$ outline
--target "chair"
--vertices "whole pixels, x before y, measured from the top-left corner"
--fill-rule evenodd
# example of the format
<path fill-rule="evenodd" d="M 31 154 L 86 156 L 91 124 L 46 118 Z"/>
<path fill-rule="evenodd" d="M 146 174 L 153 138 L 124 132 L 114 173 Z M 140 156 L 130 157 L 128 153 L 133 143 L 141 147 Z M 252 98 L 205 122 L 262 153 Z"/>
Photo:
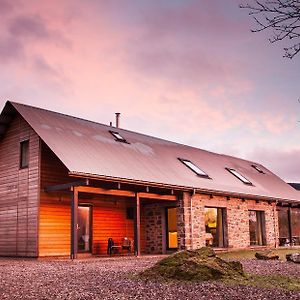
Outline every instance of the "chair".
<path fill-rule="evenodd" d="M 129 252 L 133 251 L 132 250 L 132 240 L 127 237 L 124 237 L 122 241 L 121 247 L 122 245 L 122 250 L 127 250 Z"/>

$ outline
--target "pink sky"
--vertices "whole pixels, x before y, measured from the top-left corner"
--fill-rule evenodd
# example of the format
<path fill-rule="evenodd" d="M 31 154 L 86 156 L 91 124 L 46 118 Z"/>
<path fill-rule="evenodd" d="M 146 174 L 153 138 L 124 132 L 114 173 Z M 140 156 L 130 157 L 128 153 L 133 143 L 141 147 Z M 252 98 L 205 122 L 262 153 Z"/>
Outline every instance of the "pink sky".
<path fill-rule="evenodd" d="M 94 1 L 12 1 L 0 0 L 0 96 L 1 108 L 7 99 L 82 117 L 107 124 L 114 119 L 114 112 L 121 111 L 121 127 L 218 152 L 258 161 L 288 181 L 300 182 L 300 149 L 299 136 L 300 124 L 299 83 L 300 56 L 290 60 L 283 58 L 283 45 L 269 45 L 267 33 L 254 34 L 249 31 L 253 24 L 246 12 L 238 8 L 239 1 L 186 1 L 178 0 L 154 1 L 150 0 Z"/>

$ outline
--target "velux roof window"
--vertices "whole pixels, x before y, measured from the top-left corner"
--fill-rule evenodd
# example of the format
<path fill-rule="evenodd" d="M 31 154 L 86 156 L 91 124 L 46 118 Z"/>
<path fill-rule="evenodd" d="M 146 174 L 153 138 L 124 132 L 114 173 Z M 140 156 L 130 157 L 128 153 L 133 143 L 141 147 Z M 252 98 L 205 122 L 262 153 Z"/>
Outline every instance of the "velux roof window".
<path fill-rule="evenodd" d="M 209 178 L 209 176 L 201 169 L 192 162 L 191 161 L 186 159 L 178 158 L 180 161 L 190 169 L 199 176 Z"/>
<path fill-rule="evenodd" d="M 256 165 L 251 165 L 254 169 L 260 173 L 265 174 L 265 173 L 261 168 Z"/>
<path fill-rule="evenodd" d="M 249 180 L 239 173 L 239 172 L 232 168 L 226 168 L 226 170 L 227 170 L 236 177 L 240 180 L 245 184 L 249 185 L 253 185 Z"/>
<path fill-rule="evenodd" d="M 116 141 L 127 143 L 128 143 L 127 141 L 122 135 L 115 131 L 110 131 L 112 130 L 108 131 L 115 137 Z"/>

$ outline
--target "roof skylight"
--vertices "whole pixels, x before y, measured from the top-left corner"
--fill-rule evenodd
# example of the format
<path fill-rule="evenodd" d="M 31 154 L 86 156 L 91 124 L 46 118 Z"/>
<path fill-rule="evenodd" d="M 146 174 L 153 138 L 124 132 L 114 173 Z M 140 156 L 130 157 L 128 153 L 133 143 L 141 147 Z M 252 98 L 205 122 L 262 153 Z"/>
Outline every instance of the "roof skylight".
<path fill-rule="evenodd" d="M 239 173 L 239 172 L 232 168 L 226 168 L 228 171 L 244 183 L 244 184 L 253 185 L 248 179 Z"/>
<path fill-rule="evenodd" d="M 202 169 L 201 169 L 192 162 L 190 160 L 178 158 L 180 161 L 190 169 L 199 176 L 204 177 L 210 178 L 209 177 Z"/>
<path fill-rule="evenodd" d="M 116 141 L 128 143 L 125 138 L 118 133 L 119 132 L 113 131 L 110 130 L 109 132 L 115 137 Z"/>
<path fill-rule="evenodd" d="M 261 168 L 256 165 L 251 165 L 254 169 L 260 173 L 265 174 L 265 173 Z"/>

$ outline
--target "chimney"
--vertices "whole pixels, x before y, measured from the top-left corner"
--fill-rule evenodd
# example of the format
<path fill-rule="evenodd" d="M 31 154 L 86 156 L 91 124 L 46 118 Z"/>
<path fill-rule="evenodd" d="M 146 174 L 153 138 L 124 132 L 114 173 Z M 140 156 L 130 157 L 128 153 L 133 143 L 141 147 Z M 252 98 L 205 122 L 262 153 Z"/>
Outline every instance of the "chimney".
<path fill-rule="evenodd" d="M 120 114 L 122 113 L 117 113 L 119 112 L 115 113 L 116 117 L 116 128 L 119 128 L 120 124 Z"/>

